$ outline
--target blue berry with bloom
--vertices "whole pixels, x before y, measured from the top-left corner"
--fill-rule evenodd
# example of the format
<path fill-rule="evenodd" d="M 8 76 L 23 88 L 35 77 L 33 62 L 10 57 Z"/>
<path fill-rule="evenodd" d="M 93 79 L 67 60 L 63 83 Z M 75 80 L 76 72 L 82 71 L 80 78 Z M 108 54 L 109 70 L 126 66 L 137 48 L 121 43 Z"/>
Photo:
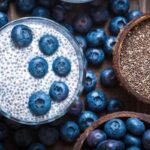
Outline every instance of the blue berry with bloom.
<path fill-rule="evenodd" d="M 38 143 L 34 143 L 30 145 L 28 149 L 29 150 L 46 150 L 46 148 L 44 144 Z"/>
<path fill-rule="evenodd" d="M 84 83 L 84 90 L 88 92 L 95 89 L 97 83 L 97 79 L 95 73 L 91 70 L 87 70 L 86 73 Z"/>
<path fill-rule="evenodd" d="M 72 142 L 76 140 L 80 134 L 80 128 L 79 127 L 75 122 L 71 121 L 67 121 L 64 125 L 61 126 L 60 134 L 62 139 L 65 141 L 70 142 Z"/>
<path fill-rule="evenodd" d="M 139 17 L 143 15 L 143 14 L 144 13 L 137 9 L 134 9 L 134 10 L 129 11 L 127 15 L 127 18 L 128 22 Z"/>
<path fill-rule="evenodd" d="M 9 0 L 4 0 L 0 1 L 0 11 L 7 11 L 9 6 Z"/>
<path fill-rule="evenodd" d="M 85 52 L 85 56 L 87 60 L 88 63 L 93 65 L 97 65 L 103 62 L 105 58 L 105 55 L 102 49 L 98 48 L 91 48 L 87 49 L 87 51 Z"/>
<path fill-rule="evenodd" d="M 36 92 L 31 95 L 29 99 L 29 103 L 28 106 L 30 110 L 33 114 L 38 116 L 46 114 L 50 109 L 51 107 L 51 98 L 45 93 L 41 91 L 37 92 Z"/>
<path fill-rule="evenodd" d="M 107 99 L 105 93 L 103 91 L 99 90 L 93 90 L 95 91 L 91 91 L 91 92 L 87 94 L 86 98 L 86 102 L 88 106 L 88 108 L 92 111 L 99 112 L 103 111 L 106 107 L 107 103 Z"/>
<path fill-rule="evenodd" d="M 19 47 L 26 47 L 30 45 L 33 39 L 33 35 L 32 31 L 28 26 L 21 24 L 20 25 L 16 25 L 15 28 L 14 26 L 11 32 L 11 38 L 14 44 Z"/>
<path fill-rule="evenodd" d="M 86 37 L 84 37 L 81 35 L 76 35 L 75 38 L 78 43 L 79 43 L 80 47 L 84 50 L 86 50 L 87 46 L 87 42 L 85 38 Z"/>
<path fill-rule="evenodd" d="M 32 16 L 40 17 L 49 18 L 50 18 L 50 15 L 49 10 L 43 7 L 38 7 L 34 8 L 32 12 Z"/>

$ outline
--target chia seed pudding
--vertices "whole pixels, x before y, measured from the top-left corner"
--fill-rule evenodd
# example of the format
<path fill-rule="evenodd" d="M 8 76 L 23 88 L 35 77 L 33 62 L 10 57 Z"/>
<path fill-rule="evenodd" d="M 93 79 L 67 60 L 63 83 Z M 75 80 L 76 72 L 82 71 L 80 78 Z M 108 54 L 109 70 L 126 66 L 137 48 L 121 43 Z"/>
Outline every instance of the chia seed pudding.
<path fill-rule="evenodd" d="M 22 123 L 29 124 L 40 124 L 53 121 L 58 118 L 65 114 L 72 103 L 77 99 L 79 95 L 82 90 L 82 85 L 84 65 L 83 57 L 80 49 L 77 44 L 73 39 L 69 32 L 59 25 L 49 20 L 35 17 L 30 17 L 17 20 L 10 23 L 3 27 L 0 31 L 1 36 L 0 37 L 0 85 L 0 110 L 5 116 Z M 31 94 L 35 92 L 42 91 L 49 95 L 49 90 L 51 86 L 54 81 L 58 81 L 63 82 L 68 86 L 69 92 L 67 98 L 61 102 L 51 101 L 51 108 L 46 114 L 39 116 L 34 115 L 29 109 L 28 104 Z M 15 46 L 11 39 L 11 32 L 14 27 L 19 24 L 26 25 L 31 29 L 33 34 L 33 38 L 32 43 L 28 46 L 23 48 L 19 48 Z M 38 57 L 43 57 L 47 61 L 48 65 L 48 72 L 44 77 L 39 79 L 35 78 L 30 74 L 28 69 L 28 65 L 32 58 Z M 41 37 L 46 34 L 50 34 L 56 37 L 59 43 L 59 46 L 56 52 L 50 56 L 45 55 L 40 51 L 39 46 L 39 41 Z M 69 60 L 71 64 L 71 71 L 67 76 L 63 77 L 59 76 L 55 74 L 52 68 L 53 63 L 56 58 L 61 56 L 65 56 Z"/>

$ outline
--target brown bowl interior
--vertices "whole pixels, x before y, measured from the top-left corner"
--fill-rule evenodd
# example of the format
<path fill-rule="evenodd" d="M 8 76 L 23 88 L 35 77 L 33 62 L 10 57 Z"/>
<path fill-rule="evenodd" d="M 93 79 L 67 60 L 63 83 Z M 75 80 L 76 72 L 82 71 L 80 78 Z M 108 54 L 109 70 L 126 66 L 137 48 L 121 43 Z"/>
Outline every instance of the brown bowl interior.
<path fill-rule="evenodd" d="M 93 125 L 86 129 L 83 134 L 81 134 L 73 148 L 73 150 L 82 150 L 83 146 L 85 143 L 88 136 L 91 132 L 97 128 L 102 127 L 104 123 L 112 119 L 117 118 L 125 118 L 123 119 L 132 117 L 134 118 L 138 118 L 143 121 L 148 125 L 150 125 L 150 115 L 139 113 L 124 111 L 123 112 L 119 112 L 110 114 L 103 117 L 98 120 L 94 123 L 93 124 Z"/>
<path fill-rule="evenodd" d="M 150 99 L 147 98 L 139 94 L 132 88 L 131 87 L 129 83 L 126 78 L 124 78 L 121 72 L 121 66 L 120 68 L 121 63 L 120 58 L 121 60 L 120 56 L 121 58 L 121 52 L 122 46 L 126 37 L 130 30 L 132 32 L 131 30 L 136 26 L 137 26 L 141 23 L 148 20 L 150 21 L 150 13 L 149 13 L 147 14 L 146 14 L 137 19 L 132 21 L 119 33 L 116 44 L 115 43 L 113 54 L 113 66 L 114 68 L 119 81 L 120 81 L 120 85 L 124 88 L 130 93 L 133 95 L 139 100 L 145 103 L 149 103 L 150 105 Z"/>

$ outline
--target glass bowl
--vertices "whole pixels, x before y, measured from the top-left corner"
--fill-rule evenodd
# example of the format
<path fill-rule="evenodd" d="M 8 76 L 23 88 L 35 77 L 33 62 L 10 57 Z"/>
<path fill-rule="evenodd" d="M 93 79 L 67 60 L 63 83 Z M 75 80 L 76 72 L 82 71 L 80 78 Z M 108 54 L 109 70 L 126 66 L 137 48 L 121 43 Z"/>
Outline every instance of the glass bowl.
<path fill-rule="evenodd" d="M 70 33 L 66 28 L 51 20 L 38 17 L 26 17 L 11 22 L 6 25 L 0 29 L 0 35 L 1 33 L 0 41 L 1 39 L 0 46 L 0 101 L 0 111 L 4 116 L 20 123 L 31 125 L 37 125 L 46 123 L 54 121 L 59 118 L 66 114 L 71 105 L 74 101 L 78 99 L 83 89 L 83 83 L 85 72 L 86 67 L 86 63 L 81 49 Z M 29 98 L 31 95 L 31 93 L 42 90 L 48 94 L 50 86 L 56 80 L 65 82 L 69 88 L 69 94 L 67 98 L 63 101 L 58 103 L 53 101 L 52 102 L 50 111 L 46 114 L 42 116 L 36 116 L 29 111 L 28 104 Z M 33 40 L 31 44 L 27 47 L 21 49 L 16 47 L 13 43 L 11 39 L 11 32 L 12 28 L 19 24 L 26 25 L 30 27 L 33 33 Z M 49 64 L 49 70 L 47 74 L 44 78 L 40 79 L 36 79 L 30 75 L 27 67 L 29 60 L 37 56 L 41 56 L 45 58 Z M 56 52 L 51 56 L 45 56 L 39 49 L 38 44 L 40 37 L 45 34 L 51 34 L 57 37 L 60 46 Z M 52 67 L 52 63 L 56 58 L 58 56 L 64 56 L 69 58 L 72 66 L 72 69 L 68 76 L 63 78 L 59 77 L 53 72 Z"/>

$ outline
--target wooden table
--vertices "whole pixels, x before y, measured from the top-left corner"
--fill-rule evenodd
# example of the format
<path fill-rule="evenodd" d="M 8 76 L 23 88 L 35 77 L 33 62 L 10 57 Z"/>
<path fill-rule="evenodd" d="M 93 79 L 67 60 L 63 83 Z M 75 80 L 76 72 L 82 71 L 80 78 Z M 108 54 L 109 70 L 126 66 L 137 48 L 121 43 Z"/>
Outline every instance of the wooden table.
<path fill-rule="evenodd" d="M 149 113 L 150 115 L 150 104 L 149 106 L 138 101 L 133 97 L 130 95 L 119 86 L 117 88 L 113 89 L 106 89 L 102 87 L 101 86 L 99 82 L 97 85 L 97 88 L 99 88 L 103 90 L 107 93 L 109 99 L 110 98 L 115 97 L 121 99 L 123 102 L 125 107 L 124 110 L 130 110 L 140 112 Z M 150 11 L 150 0 L 129 0 L 131 1 L 131 5 L 130 9 L 141 9 L 144 13 Z M 95 71 L 96 75 L 97 75 L 97 79 L 99 79 L 99 75 L 102 69 L 103 70 L 105 68 L 109 66 L 112 66 L 112 61 L 109 57 L 103 64 L 95 68 L 91 67 L 88 67 Z M 50 147 L 49 150 L 71 150 L 74 143 L 70 144 L 62 142 L 58 142 L 54 147 Z M 11 20 L 22 17 L 17 13 L 13 4 L 11 4 L 9 11 L 9 16 Z M 88 6 L 84 4 L 84 6 L 82 3 L 82 6 L 76 6 L 74 12 L 74 13 L 78 13 L 80 9 L 83 10 L 83 9 L 88 10 Z M 12 146 L 11 146 L 7 149 L 13 150 L 17 150 L 13 148 L 12 147 Z M 84 100 L 84 96 L 83 94 L 81 98 Z M 72 15 L 71 13 L 70 18 L 72 18 L 73 13 Z M 106 29 L 107 31 L 107 26 L 109 25 L 106 25 Z"/>

